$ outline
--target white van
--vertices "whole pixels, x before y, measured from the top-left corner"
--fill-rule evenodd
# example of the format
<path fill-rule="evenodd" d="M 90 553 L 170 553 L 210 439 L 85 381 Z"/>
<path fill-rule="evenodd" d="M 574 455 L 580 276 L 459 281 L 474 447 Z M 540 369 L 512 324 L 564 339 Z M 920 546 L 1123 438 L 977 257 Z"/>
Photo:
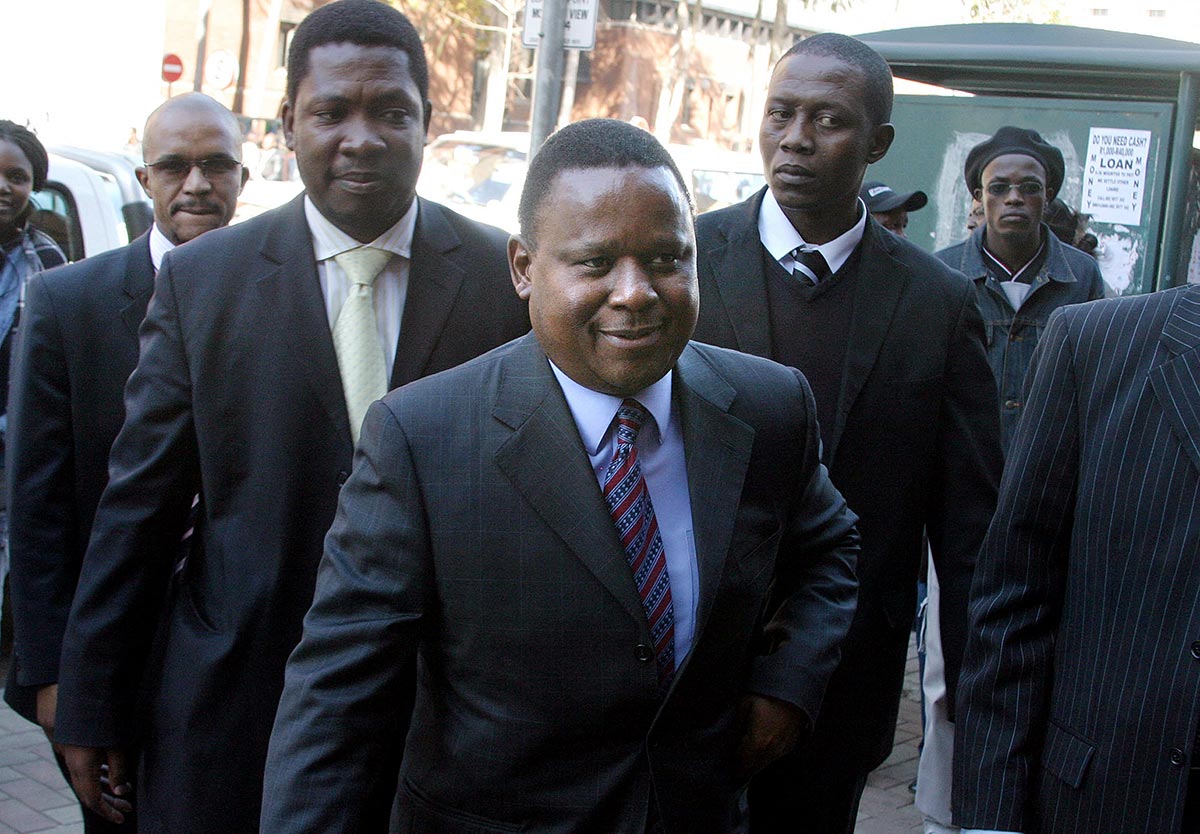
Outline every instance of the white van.
<path fill-rule="evenodd" d="M 528 133 L 488 133 L 456 131 L 439 137 L 426 146 L 423 166 L 417 189 L 422 196 L 438 201 L 473 219 L 494 225 L 512 233 L 518 230 L 517 210 L 527 167 Z M 765 184 L 761 159 L 755 155 L 706 146 L 671 145 L 666 148 L 675 160 L 693 196 L 698 213 L 719 209 L 747 199 Z"/>
<path fill-rule="evenodd" d="M 125 245 L 130 241 L 122 212 L 123 199 L 117 183 L 111 175 L 97 171 L 85 164 L 50 153 L 46 187 L 32 195 L 31 202 L 36 206 L 30 221 L 56 240 L 71 262 Z"/>

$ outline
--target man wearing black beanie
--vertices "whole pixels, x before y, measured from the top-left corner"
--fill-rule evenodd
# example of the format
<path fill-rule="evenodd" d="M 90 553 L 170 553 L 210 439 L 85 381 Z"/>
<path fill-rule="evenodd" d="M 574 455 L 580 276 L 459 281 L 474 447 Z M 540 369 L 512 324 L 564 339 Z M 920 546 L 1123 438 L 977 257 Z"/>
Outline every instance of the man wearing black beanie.
<path fill-rule="evenodd" d="M 1051 312 L 1061 306 L 1103 297 L 1105 286 L 1095 259 L 1060 241 L 1042 220 L 1045 209 L 1061 190 L 1065 169 L 1063 154 L 1035 131 L 1007 125 L 969 152 L 964 171 L 969 193 L 984 206 L 984 222 L 968 240 L 938 252 L 936 256 L 974 281 L 981 311 L 988 330 L 988 353 L 999 391 L 1002 437 L 1006 453 L 1021 412 L 1023 380 L 1039 337 Z"/>

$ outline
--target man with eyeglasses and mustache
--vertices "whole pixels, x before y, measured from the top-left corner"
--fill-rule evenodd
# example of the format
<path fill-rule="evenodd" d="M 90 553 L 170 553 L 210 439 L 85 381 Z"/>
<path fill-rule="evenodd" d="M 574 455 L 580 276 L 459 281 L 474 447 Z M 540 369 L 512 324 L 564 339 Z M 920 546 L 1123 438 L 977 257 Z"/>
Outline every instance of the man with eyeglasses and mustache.
<path fill-rule="evenodd" d="M 247 174 L 240 162 L 240 128 L 231 111 L 204 94 L 189 93 L 167 101 L 151 114 L 144 129 L 145 164 L 136 172 L 155 209 L 153 228 L 126 246 L 37 276 L 29 282 L 14 358 L 9 413 L 10 537 L 15 630 L 14 659 L 4 697 L 20 715 L 39 723 L 52 743 L 63 634 L 97 503 L 107 480 L 108 452 L 124 418 L 123 388 L 138 358 L 138 330 L 153 288 L 154 276 L 166 252 L 230 221 Z M 87 832 L 134 830 L 131 824 L 116 826 L 84 808 L 84 827 Z"/>
<path fill-rule="evenodd" d="M 1062 188 L 1065 166 L 1062 153 L 1035 131 L 1007 125 L 968 152 L 964 175 L 970 194 L 984 206 L 984 222 L 967 241 L 937 252 L 936 256 L 974 281 L 980 309 L 987 329 L 988 356 L 998 387 L 1003 447 L 1007 453 L 1023 406 L 1023 383 L 1034 349 L 1051 313 L 1060 306 L 1102 298 L 1106 289 L 1096 260 L 1060 241 L 1043 221 L 1043 213 Z"/>

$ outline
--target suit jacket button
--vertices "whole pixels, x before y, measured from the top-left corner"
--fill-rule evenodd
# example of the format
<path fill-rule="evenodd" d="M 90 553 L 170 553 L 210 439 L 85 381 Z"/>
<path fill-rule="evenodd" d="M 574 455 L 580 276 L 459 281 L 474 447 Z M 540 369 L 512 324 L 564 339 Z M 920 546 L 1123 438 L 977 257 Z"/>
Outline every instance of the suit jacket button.
<path fill-rule="evenodd" d="M 1004 406 L 1006 408 L 1012 409 L 1020 407 L 1020 401 L 1010 399 L 1005 401 Z"/>
<path fill-rule="evenodd" d="M 1200 659 L 1200 641 L 1196 641 L 1191 644 L 1190 649 L 1191 655 L 1196 659 Z"/>
<path fill-rule="evenodd" d="M 640 643 L 635 646 L 635 656 L 639 661 L 646 662 L 650 660 L 653 656 L 653 652 L 646 644 Z"/>
<path fill-rule="evenodd" d="M 1183 750 L 1176 748 L 1172 748 L 1169 753 L 1169 758 L 1172 765 L 1181 766 L 1186 762 L 1186 756 Z"/>
<path fill-rule="evenodd" d="M 349 477 L 349 473 L 344 470 L 340 470 L 337 475 L 337 483 L 339 487 L 345 484 Z"/>

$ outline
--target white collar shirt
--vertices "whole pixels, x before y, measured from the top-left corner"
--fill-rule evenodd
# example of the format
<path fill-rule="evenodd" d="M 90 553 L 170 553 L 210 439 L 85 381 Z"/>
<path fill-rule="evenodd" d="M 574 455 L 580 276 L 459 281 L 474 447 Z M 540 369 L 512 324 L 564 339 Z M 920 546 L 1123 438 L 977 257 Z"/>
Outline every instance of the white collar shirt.
<path fill-rule="evenodd" d="M 1011 271 L 1008 267 L 988 250 L 986 240 L 982 250 L 985 261 L 991 264 L 997 273 L 1008 276 L 1007 279 L 998 282 L 1014 311 L 1019 310 L 1032 288 L 1032 280 L 1036 279 L 1036 275 L 1032 276 L 1029 281 L 1024 280 L 1025 274 L 1034 263 L 1039 260 L 1045 247 L 1044 240 L 1034 255 L 1025 264 L 1015 271 Z"/>
<path fill-rule="evenodd" d="M 858 200 L 858 220 L 851 228 L 831 241 L 817 245 L 807 243 L 786 216 L 771 191 L 767 189 L 759 211 L 758 223 L 759 237 L 765 249 L 790 273 L 800 269 L 817 278 L 793 258 L 792 254 L 798 247 L 821 252 L 832 273 L 837 273 L 849 258 L 862 239 L 865 231 L 867 213 L 862 200 Z"/>
<path fill-rule="evenodd" d="M 160 229 L 156 221 L 152 226 L 149 239 L 149 250 L 153 268 L 156 274 L 161 267 L 162 261 L 166 254 L 172 250 L 175 246 Z"/>
<path fill-rule="evenodd" d="M 418 210 L 418 200 L 414 198 L 408 210 L 396 223 L 370 243 L 362 244 L 323 216 L 306 194 L 304 201 L 305 217 L 312 236 L 318 275 L 331 332 L 349 292 L 349 281 L 342 269 L 333 258 L 337 255 L 363 245 L 391 252 L 393 256 L 374 281 L 373 290 L 376 320 L 385 354 L 386 369 L 390 380 L 394 364 L 409 283 L 412 245 Z"/>

